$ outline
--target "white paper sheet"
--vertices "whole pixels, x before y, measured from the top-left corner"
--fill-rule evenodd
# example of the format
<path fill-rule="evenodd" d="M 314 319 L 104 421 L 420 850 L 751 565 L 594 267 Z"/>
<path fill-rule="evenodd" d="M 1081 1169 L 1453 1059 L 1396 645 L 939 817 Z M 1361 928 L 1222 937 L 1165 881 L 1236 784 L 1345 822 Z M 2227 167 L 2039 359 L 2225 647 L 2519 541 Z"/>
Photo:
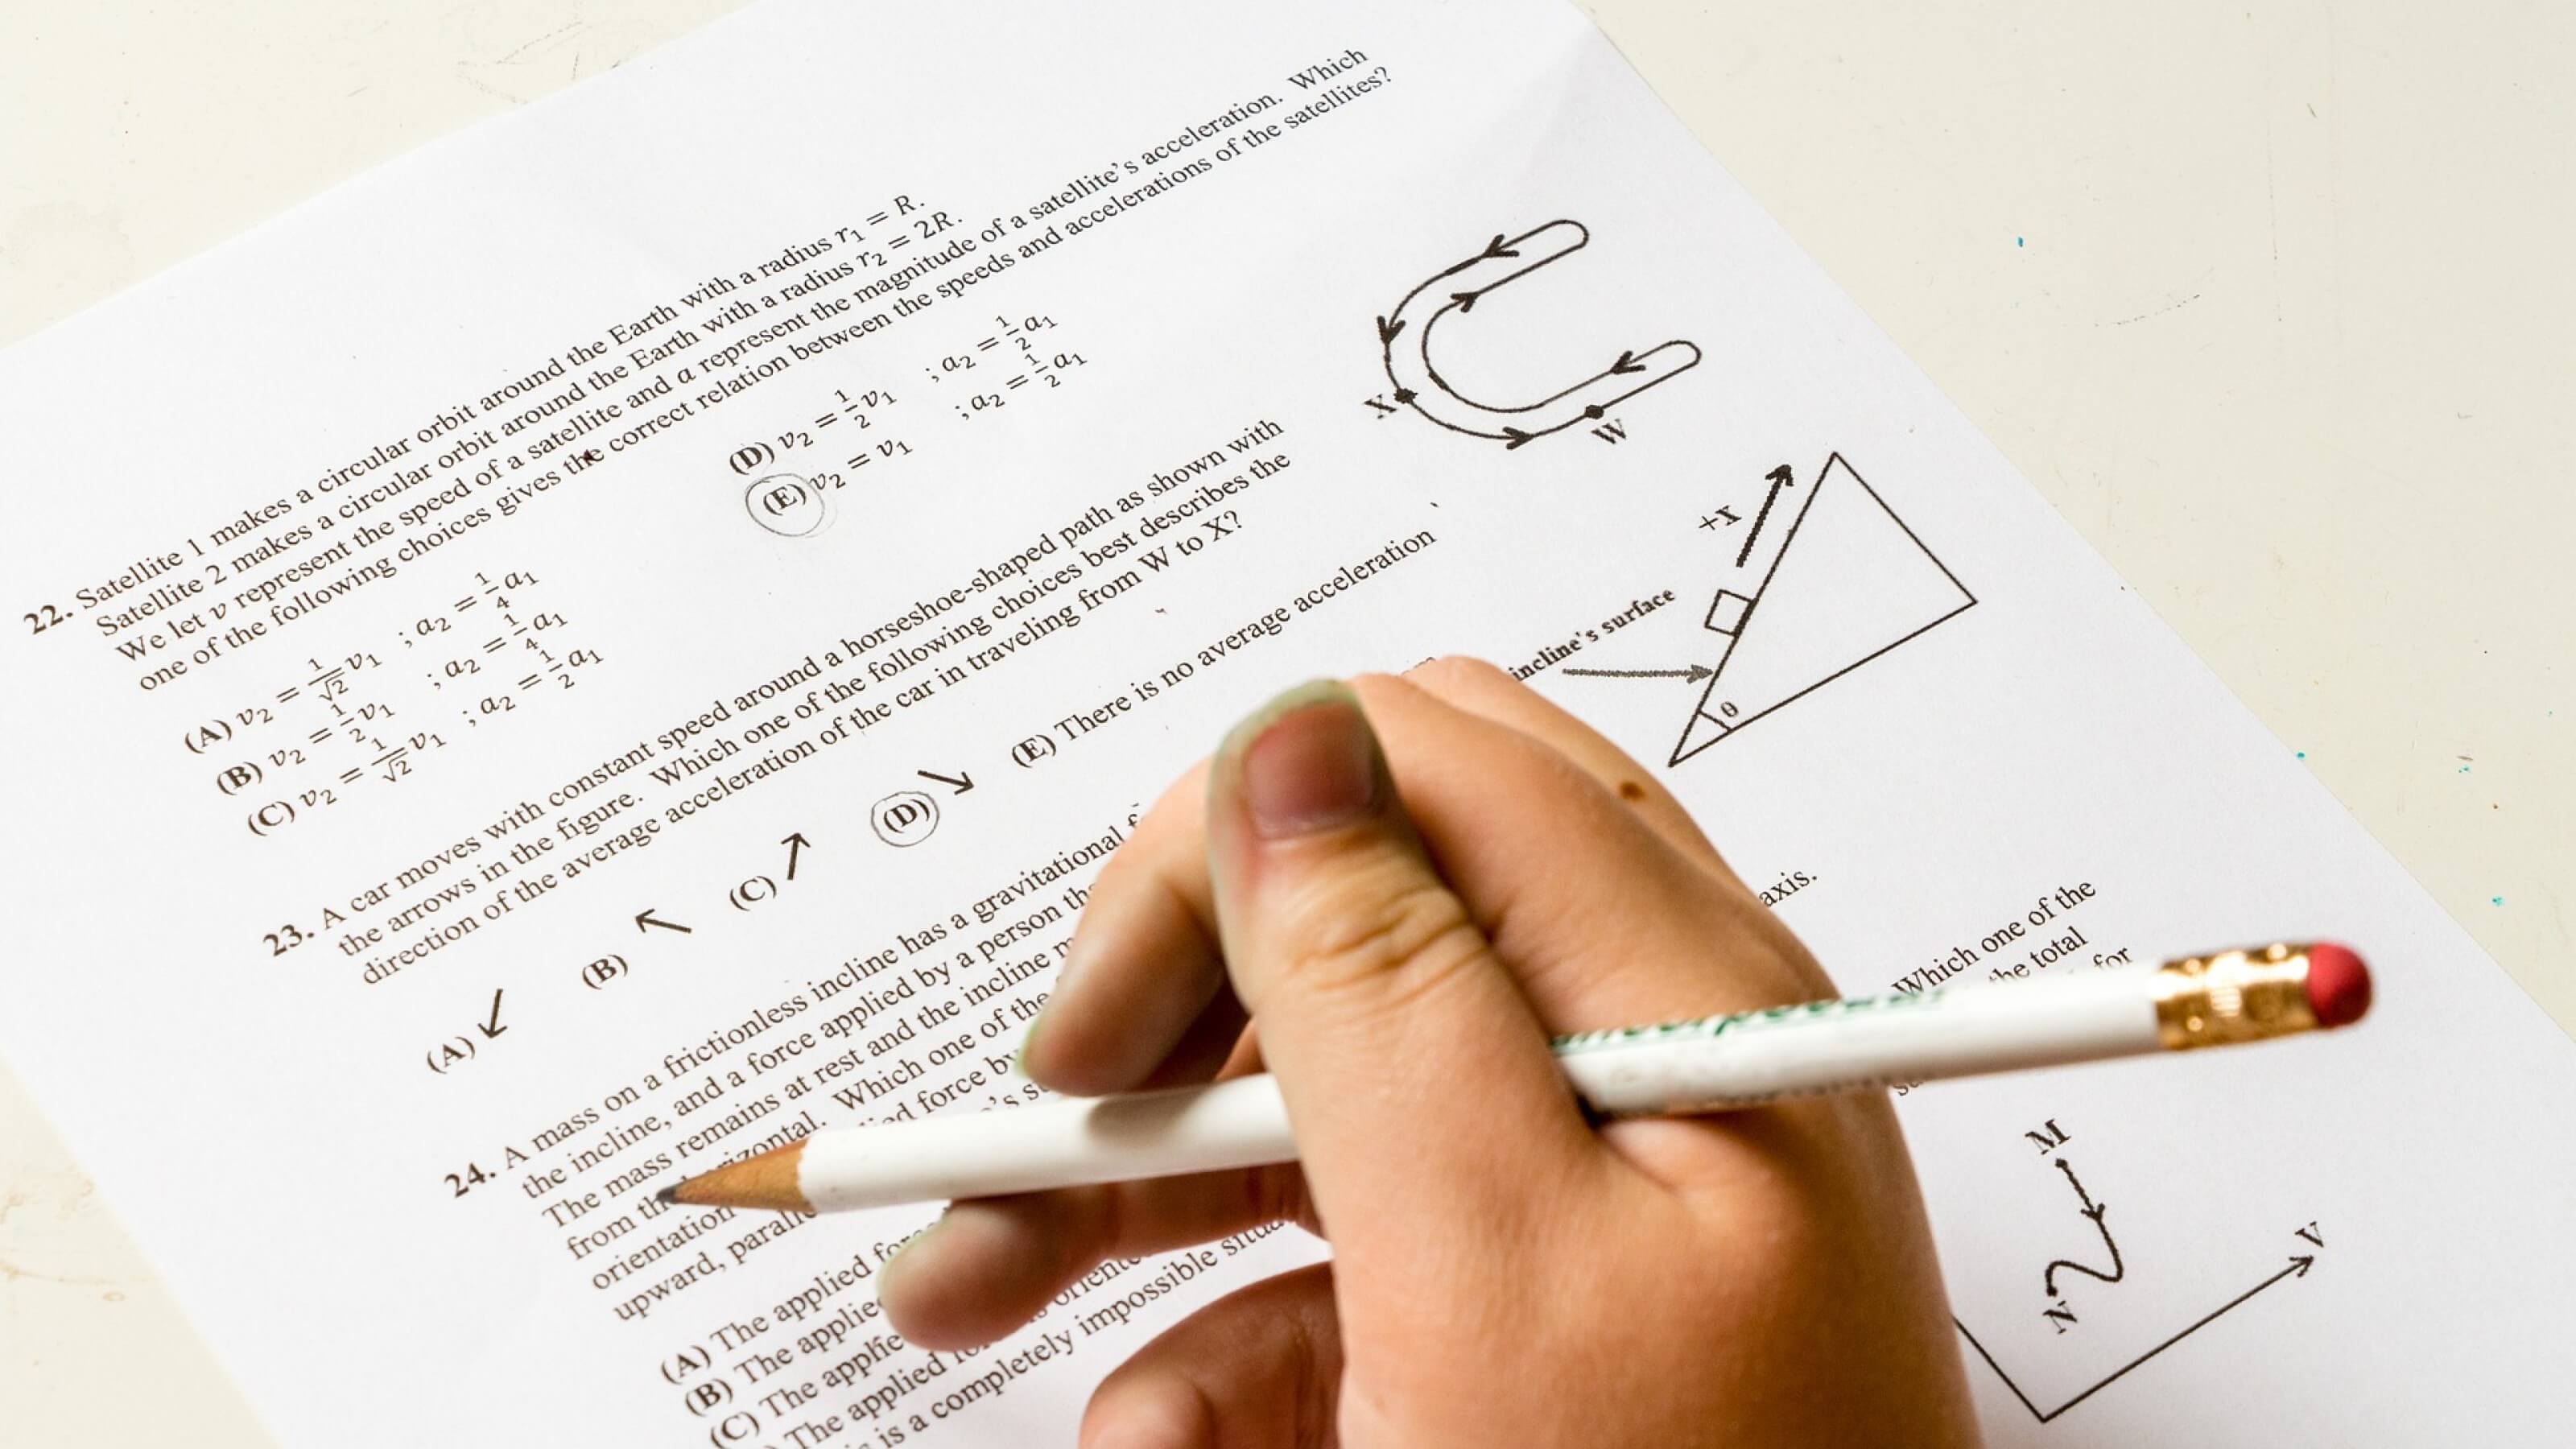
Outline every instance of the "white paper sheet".
<path fill-rule="evenodd" d="M 288 1444 L 958 1444 L 1061 1440 L 1090 1381 L 1197 1301 L 1316 1250 L 1287 1231 L 1101 1273 L 1012 1341 L 965 1357 L 902 1347 L 873 1316 L 873 1268 L 927 1208 L 816 1222 L 651 1209 L 651 1187 L 812 1126 L 1018 1100 L 1008 1062 L 1105 845 L 1226 722 L 1285 682 L 1465 651 L 1510 663 L 1656 766 L 1853 993 L 2316 932 L 2353 939 L 2379 966 L 2380 1016 L 2349 1037 L 1925 1089 L 1904 1098 L 1972 1374 L 1995 1443 L 2544 1442 L 2576 1404 L 2558 1360 L 2576 1335 L 2576 1155 L 2560 1122 L 2576 1053 L 1694 144 L 1575 12 L 1546 3 L 863 7 L 773 0 L 658 54 L 383 169 L 0 359 L 7 521 L 11 953 L 0 971 L 0 1042 Z"/>

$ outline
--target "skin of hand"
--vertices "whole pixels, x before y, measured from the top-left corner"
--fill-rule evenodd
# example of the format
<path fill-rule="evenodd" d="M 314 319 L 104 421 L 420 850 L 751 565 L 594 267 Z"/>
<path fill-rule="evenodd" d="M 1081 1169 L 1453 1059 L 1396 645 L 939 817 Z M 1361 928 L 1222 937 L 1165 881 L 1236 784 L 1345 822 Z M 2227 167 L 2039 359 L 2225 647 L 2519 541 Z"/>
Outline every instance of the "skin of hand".
<path fill-rule="evenodd" d="M 1239 1289 L 1165 1331 L 1100 1384 L 1081 1423 L 1081 1449 L 1425 1449 L 1464 1446 L 1957 1445 L 1977 1440 L 1964 1375 L 1910 1161 L 1884 1093 L 1852 1094 L 1703 1117 L 1588 1122 L 1547 1049 L 1550 1034 L 1702 1016 L 1835 995 L 1824 973 L 1648 773 L 1599 735 L 1488 664 L 1443 659 L 1408 673 L 1292 689 L 1249 718 L 1149 811 L 1102 871 L 1022 1062 L 1034 1080 L 1087 1096 L 1270 1070 L 1278 1077 L 1302 1163 L 960 1202 L 885 1268 L 879 1292 L 891 1323 L 915 1344 L 953 1350 L 1003 1337 L 1101 1260 L 1159 1253 L 1287 1218 L 1329 1239 L 1333 1259 Z"/>

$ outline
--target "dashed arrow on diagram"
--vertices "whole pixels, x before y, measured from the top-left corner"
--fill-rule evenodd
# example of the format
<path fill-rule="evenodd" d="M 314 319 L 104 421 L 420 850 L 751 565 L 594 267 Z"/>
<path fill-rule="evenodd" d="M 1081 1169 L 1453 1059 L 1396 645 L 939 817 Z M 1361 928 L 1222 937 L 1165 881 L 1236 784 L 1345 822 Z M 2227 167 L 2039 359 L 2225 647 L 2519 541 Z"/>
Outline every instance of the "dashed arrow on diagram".
<path fill-rule="evenodd" d="M 1716 671 L 1694 664 L 1681 669 L 1617 669 L 1567 668 L 1561 673 L 1590 677 L 1621 678 L 1672 678 L 1695 682 L 1712 677 Z"/>

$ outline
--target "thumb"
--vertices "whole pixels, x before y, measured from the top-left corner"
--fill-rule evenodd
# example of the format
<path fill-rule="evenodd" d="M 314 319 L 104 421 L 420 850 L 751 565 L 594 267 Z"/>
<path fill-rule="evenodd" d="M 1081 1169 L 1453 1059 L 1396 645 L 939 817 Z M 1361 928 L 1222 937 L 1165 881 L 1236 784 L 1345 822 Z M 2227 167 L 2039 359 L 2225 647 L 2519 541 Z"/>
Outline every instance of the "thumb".
<path fill-rule="evenodd" d="M 1238 726 L 1219 749 L 1209 778 L 1207 838 L 1219 934 L 1227 969 L 1285 1099 L 1314 1202 L 1347 1263 L 1377 1236 L 1418 1245 L 1422 1205 L 1433 1201 L 1445 1221 L 1507 1229 L 1525 1204 L 1557 1197 L 1545 1189 L 1597 1163 L 1599 1151 L 1530 1006 L 1463 904 L 1436 872 L 1399 801 L 1392 774 L 1355 694 L 1337 682 L 1317 682 L 1286 692 Z"/>

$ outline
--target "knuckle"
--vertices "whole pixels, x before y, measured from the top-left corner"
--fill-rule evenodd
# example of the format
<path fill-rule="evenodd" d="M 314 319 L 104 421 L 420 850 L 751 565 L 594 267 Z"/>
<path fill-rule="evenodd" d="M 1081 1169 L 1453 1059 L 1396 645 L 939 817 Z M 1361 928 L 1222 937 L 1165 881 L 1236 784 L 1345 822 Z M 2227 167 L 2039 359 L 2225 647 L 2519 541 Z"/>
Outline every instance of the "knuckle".
<path fill-rule="evenodd" d="M 1510 676 L 1491 663 L 1473 656 L 1450 654 L 1437 657 L 1410 671 L 1419 681 L 1430 687 L 1454 685 L 1490 685 L 1498 682 L 1511 683 Z"/>
<path fill-rule="evenodd" d="M 1476 959 L 1487 946 L 1462 903 L 1436 879 L 1410 866 L 1334 874 L 1329 883 L 1300 893 L 1291 908 L 1288 950 L 1281 963 L 1283 978 L 1313 991 L 1380 990 L 1399 978 L 1406 994 L 1424 989 Z"/>
<path fill-rule="evenodd" d="M 1400 674 L 1392 674 L 1381 672 L 1365 672 L 1351 677 L 1348 682 L 1353 691 L 1361 697 L 1364 704 L 1391 691 L 1412 690 L 1418 686 L 1418 670 L 1426 666 L 1417 666 Z"/>

